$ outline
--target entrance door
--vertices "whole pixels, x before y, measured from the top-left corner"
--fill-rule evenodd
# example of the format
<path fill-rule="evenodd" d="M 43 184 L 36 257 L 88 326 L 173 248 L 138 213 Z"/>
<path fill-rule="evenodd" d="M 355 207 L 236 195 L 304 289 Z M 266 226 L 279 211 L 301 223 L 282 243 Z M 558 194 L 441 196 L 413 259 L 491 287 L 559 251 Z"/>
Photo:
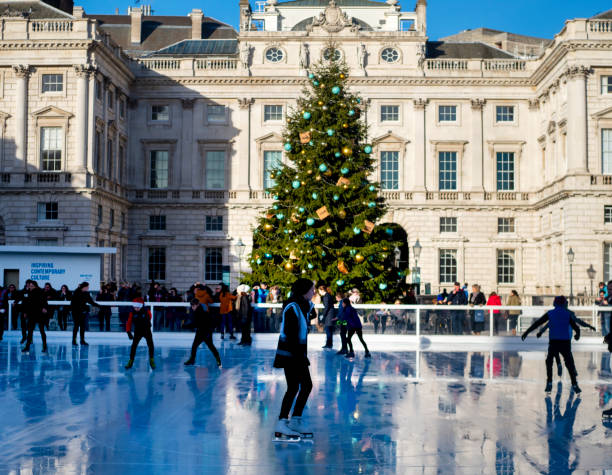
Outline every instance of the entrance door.
<path fill-rule="evenodd" d="M 3 283 L 4 287 L 6 287 L 11 284 L 14 284 L 16 288 L 19 288 L 19 270 L 17 269 L 4 269 Z"/>

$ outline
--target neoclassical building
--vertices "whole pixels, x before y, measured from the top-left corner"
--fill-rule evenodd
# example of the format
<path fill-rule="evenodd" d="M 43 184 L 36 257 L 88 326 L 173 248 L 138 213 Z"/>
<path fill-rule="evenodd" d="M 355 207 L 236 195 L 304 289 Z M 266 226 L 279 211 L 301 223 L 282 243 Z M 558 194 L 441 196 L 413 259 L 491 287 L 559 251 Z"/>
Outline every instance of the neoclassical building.
<path fill-rule="evenodd" d="M 545 294 L 570 291 L 569 249 L 573 249 L 573 293 L 591 292 L 587 268 L 595 269 L 595 280 L 612 280 L 612 11 L 589 18 L 568 20 L 552 41 L 486 30 L 464 32 L 442 41 L 428 40 L 426 3 L 418 0 L 413 11 L 405 11 L 396 0 L 271 0 L 253 3 L 241 0 L 239 31 L 194 9 L 188 16 L 152 16 L 148 7 L 131 8 L 127 15 L 90 15 L 68 2 L 0 1 L 0 245 L 116 246 L 118 255 L 105 257 L 104 279 L 154 280 L 183 289 L 198 279 L 216 283 L 229 274 L 235 285 L 239 271 L 246 271 L 253 223 L 272 199 L 266 192 L 271 164 L 284 159 L 281 136 L 287 111 L 294 106 L 310 67 L 320 59 L 341 58 L 350 66 L 350 87 L 363 97 L 369 136 L 378 163 L 377 174 L 391 209 L 384 220 L 404 229 L 408 247 L 421 243 L 420 280 L 436 291 L 454 281 L 480 283 L 485 291 Z M 405 265 L 417 265 L 411 254 Z"/>

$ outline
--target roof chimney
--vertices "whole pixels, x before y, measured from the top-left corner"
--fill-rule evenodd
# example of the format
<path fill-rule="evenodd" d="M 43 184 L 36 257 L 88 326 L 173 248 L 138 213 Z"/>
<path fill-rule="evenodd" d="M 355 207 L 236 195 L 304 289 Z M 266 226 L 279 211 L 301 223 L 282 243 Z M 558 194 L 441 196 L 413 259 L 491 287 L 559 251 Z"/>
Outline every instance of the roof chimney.
<path fill-rule="evenodd" d="M 415 8 L 417 16 L 417 26 L 416 24 L 417 31 L 421 32 L 424 35 L 426 35 L 427 29 L 427 17 L 426 13 L 427 7 L 427 0 L 417 0 L 416 8 Z"/>
<path fill-rule="evenodd" d="M 202 29 L 203 11 L 200 9 L 193 9 L 189 16 L 191 17 L 192 27 L 192 31 L 191 40 L 198 40 L 202 39 Z"/>
<path fill-rule="evenodd" d="M 141 44 L 142 17 L 143 15 L 142 8 L 138 7 L 133 7 L 130 9 L 131 25 L 131 44 Z"/>
<path fill-rule="evenodd" d="M 76 19 L 80 19 L 84 18 L 84 13 L 85 15 L 84 8 L 80 6 L 74 6 L 72 14 Z"/>

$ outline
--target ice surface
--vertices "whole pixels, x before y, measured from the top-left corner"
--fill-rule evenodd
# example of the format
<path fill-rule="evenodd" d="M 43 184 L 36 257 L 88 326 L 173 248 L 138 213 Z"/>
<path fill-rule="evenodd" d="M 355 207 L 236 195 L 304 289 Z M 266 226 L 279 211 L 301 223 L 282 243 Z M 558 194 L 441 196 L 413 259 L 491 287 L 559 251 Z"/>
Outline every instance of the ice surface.
<path fill-rule="evenodd" d="M 310 359 L 314 387 L 305 415 L 315 432 L 314 444 L 278 444 L 271 441 L 285 385 L 281 371 L 272 369 L 273 344 L 245 348 L 216 340 L 224 365 L 220 371 L 205 346 L 200 349 L 196 367 L 183 368 L 190 343 L 186 334 L 184 339 L 158 345 L 156 352 L 157 370 L 149 371 L 144 340 L 132 371 L 123 370 L 129 350 L 127 338 L 92 343 L 89 348 L 72 349 L 68 339 L 50 339 L 49 356 L 41 356 L 38 342 L 29 355 L 22 355 L 18 339 L 12 336 L 0 343 L 0 473 L 178 473 L 315 474 L 400 473 L 569 473 L 573 471 L 599 473 L 612 467 L 612 429 L 603 425 L 600 412 L 609 406 L 612 390 L 609 353 L 599 352 L 575 352 L 582 397 L 577 399 L 571 392 L 566 370 L 559 385 L 555 367 L 555 386 L 550 397 L 544 396 L 544 354 L 539 351 L 440 351 L 434 346 L 422 351 L 383 351 L 384 345 L 373 345 L 373 359 L 365 360 L 359 342 L 355 347 L 358 356 L 352 361 L 320 349 L 320 338 L 311 343 Z"/>

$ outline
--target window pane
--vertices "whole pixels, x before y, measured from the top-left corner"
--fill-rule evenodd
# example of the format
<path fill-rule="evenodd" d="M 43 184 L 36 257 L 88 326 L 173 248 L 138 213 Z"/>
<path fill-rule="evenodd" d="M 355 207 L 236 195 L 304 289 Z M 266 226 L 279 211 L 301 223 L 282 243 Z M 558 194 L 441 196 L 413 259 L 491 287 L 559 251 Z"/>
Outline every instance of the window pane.
<path fill-rule="evenodd" d="M 114 144 L 113 140 L 108 140 L 107 145 L 107 176 L 111 178 L 113 177 L 114 167 Z"/>
<path fill-rule="evenodd" d="M 59 92 L 63 91 L 63 74 L 44 74 L 42 77 L 42 92 Z"/>
<path fill-rule="evenodd" d="M 444 105 L 446 106 L 439 106 L 439 122 L 456 122 L 456 106 Z"/>
<path fill-rule="evenodd" d="M 446 151 L 444 152 L 439 152 L 439 190 L 457 190 L 457 152 Z"/>
<path fill-rule="evenodd" d="M 499 284 L 509 284 L 514 283 L 515 264 L 514 257 L 514 250 L 497 250 L 497 278 Z"/>
<path fill-rule="evenodd" d="M 41 130 L 41 145 L 42 167 L 42 171 L 60 171 L 61 169 L 63 141 L 62 138 L 62 128 L 58 127 L 43 127 Z"/>
<path fill-rule="evenodd" d="M 264 105 L 264 121 L 282 121 L 283 117 L 283 105 Z"/>
<path fill-rule="evenodd" d="M 514 106 L 496 106 L 496 122 L 514 122 Z"/>
<path fill-rule="evenodd" d="M 604 243 L 604 282 L 609 282 L 612 278 L 612 243 Z"/>
<path fill-rule="evenodd" d="M 148 261 L 149 267 L 149 280 L 165 280 L 166 276 L 166 248 L 149 248 L 149 257 Z"/>
<path fill-rule="evenodd" d="M 604 223 L 607 224 L 612 223 L 612 206 L 604 206 Z"/>
<path fill-rule="evenodd" d="M 169 121 L 169 106 L 165 105 L 153 105 L 151 109 L 151 121 Z"/>
<path fill-rule="evenodd" d="M 222 268 L 222 248 L 207 248 L 205 255 L 205 281 L 221 281 L 223 277 Z"/>
<path fill-rule="evenodd" d="M 37 203 L 37 216 L 39 221 L 54 220 L 58 219 L 58 202 L 47 202 L 45 203 Z"/>
<path fill-rule="evenodd" d="M 455 217 L 441 217 L 440 220 L 440 233 L 453 233 L 457 232 L 457 218 Z"/>
<path fill-rule="evenodd" d="M 497 158 L 497 191 L 510 191 L 514 190 L 514 152 L 497 152 L 496 156 Z"/>
<path fill-rule="evenodd" d="M 602 129 L 602 174 L 612 174 L 612 129 Z"/>
<path fill-rule="evenodd" d="M 498 233 L 515 233 L 514 218 L 498 218 Z"/>
<path fill-rule="evenodd" d="M 206 189 L 225 189 L 225 151 L 208 151 L 206 154 Z"/>
<path fill-rule="evenodd" d="M 219 232 L 223 231 L 223 216 L 206 216 L 205 227 L 206 232 Z"/>
<path fill-rule="evenodd" d="M 209 104 L 207 107 L 207 117 L 209 122 L 225 122 L 226 116 L 225 105 L 213 105 Z"/>
<path fill-rule="evenodd" d="M 395 105 L 382 105 L 381 108 L 381 122 L 390 121 L 399 121 L 399 106 Z"/>
<path fill-rule="evenodd" d="M 602 76 L 602 94 L 612 94 L 612 76 Z"/>
<path fill-rule="evenodd" d="M 151 163 L 150 166 L 150 188 L 168 188 L 168 151 L 151 151 L 150 158 Z"/>
<path fill-rule="evenodd" d="M 280 168 L 282 161 L 282 151 L 264 151 L 264 169 L 263 186 L 264 190 L 274 187 L 276 183 L 275 180 L 270 177 L 270 174 L 272 170 Z"/>
<path fill-rule="evenodd" d="M 383 190 L 399 190 L 399 152 L 395 151 L 383 151 L 381 154 L 381 186 Z"/>
<path fill-rule="evenodd" d="M 166 230 L 166 216 L 164 215 L 151 215 L 149 218 L 149 229 L 152 230 Z"/>
<path fill-rule="evenodd" d="M 38 246 L 58 246 L 58 239 L 56 238 L 38 238 L 36 244 Z"/>
<path fill-rule="evenodd" d="M 440 278 L 440 283 L 454 283 L 457 279 L 457 250 L 449 250 L 441 249 L 440 252 L 439 262 Z"/>

